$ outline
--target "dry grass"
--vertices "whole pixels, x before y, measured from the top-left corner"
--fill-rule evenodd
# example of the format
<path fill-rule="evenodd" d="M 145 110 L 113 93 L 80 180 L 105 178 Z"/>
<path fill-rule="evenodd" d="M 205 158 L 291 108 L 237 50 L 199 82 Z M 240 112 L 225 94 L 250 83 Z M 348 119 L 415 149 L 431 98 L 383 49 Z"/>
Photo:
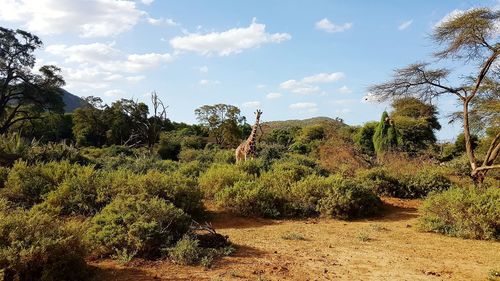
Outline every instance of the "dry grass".
<path fill-rule="evenodd" d="M 402 200 L 387 198 L 383 200 L 388 204 L 385 216 L 376 219 L 348 222 L 328 219 L 290 220 L 271 220 L 234 217 L 228 214 L 217 212 L 213 223 L 220 233 L 228 235 L 233 242 L 238 245 L 236 254 L 218 261 L 209 271 L 201 266 L 194 267 L 175 265 L 165 261 L 153 262 L 134 262 L 126 267 L 111 261 L 99 261 L 94 264 L 103 270 L 99 276 L 99 280 L 283 280 L 487 280 L 494 277 L 493 270 L 500 268 L 500 242 L 466 240 L 427 233 L 421 233 L 416 230 L 417 207 L 421 204 L 419 200 Z M 308 240 L 293 242 L 282 239 L 285 233 L 299 233 Z M 357 238 L 358 233 L 366 233 L 371 240 L 364 242 Z"/>

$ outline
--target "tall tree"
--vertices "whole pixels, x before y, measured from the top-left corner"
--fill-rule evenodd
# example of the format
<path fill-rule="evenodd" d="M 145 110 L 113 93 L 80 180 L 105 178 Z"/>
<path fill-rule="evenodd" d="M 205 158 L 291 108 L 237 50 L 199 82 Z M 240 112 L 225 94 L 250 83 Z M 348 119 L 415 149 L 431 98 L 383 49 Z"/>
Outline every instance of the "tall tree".
<path fill-rule="evenodd" d="M 205 105 L 195 110 L 195 113 L 200 124 L 207 129 L 211 137 L 215 138 L 217 144 L 222 145 L 233 145 L 238 143 L 241 136 L 241 131 L 239 127 L 245 123 L 245 117 L 241 116 L 241 112 L 239 108 L 235 106 L 224 104 L 217 104 L 215 105 Z"/>
<path fill-rule="evenodd" d="M 392 120 L 385 110 L 382 115 L 381 119 L 379 123 L 375 129 L 373 136 L 373 143 L 375 152 L 379 155 L 383 154 L 385 152 L 393 150 L 397 148 L 398 144 L 398 138 L 397 131 Z"/>
<path fill-rule="evenodd" d="M 436 137 L 433 131 L 441 129 L 437 116 L 438 112 L 435 106 L 421 101 L 418 99 L 411 97 L 405 97 L 394 100 L 392 104 L 393 110 L 390 115 L 397 128 L 401 143 L 400 143 L 402 150 L 412 154 L 415 154 L 435 144 L 436 142 Z"/>
<path fill-rule="evenodd" d="M 60 69 L 54 66 L 42 66 L 39 70 L 39 75 L 32 72 L 36 59 L 34 55 L 34 51 L 42 46 L 42 42 L 37 36 L 22 30 L 13 30 L 0 27 L 0 134 L 7 132 L 13 126 L 26 121 L 40 118 L 41 114 L 45 112 L 52 111 L 62 113 L 63 109 L 62 93 L 59 89 L 65 84 L 63 78 L 59 75 Z"/>
<path fill-rule="evenodd" d="M 103 102 L 101 98 L 90 96 L 85 99 L 84 106 L 75 110 L 73 114 L 73 133 L 78 145 L 87 146 L 103 146 L 106 142 L 107 131 L 109 127 L 108 120 L 105 119 L 104 114 L 104 109 L 108 107 Z"/>
<path fill-rule="evenodd" d="M 500 44 L 498 40 L 498 29 L 500 18 L 500 11 L 484 8 L 475 8 L 458 14 L 443 21 L 434 29 L 432 37 L 437 44 L 442 45 L 443 49 L 434 55 L 440 59 L 448 59 L 461 60 L 465 63 L 475 63 L 479 66 L 477 72 L 465 77 L 460 85 L 455 86 L 446 84 L 451 71 L 444 68 L 431 69 L 429 63 L 417 63 L 395 71 L 392 81 L 370 87 L 369 91 L 381 100 L 411 96 L 427 101 L 431 101 L 435 98 L 444 95 L 455 95 L 462 104 L 462 118 L 466 152 L 471 168 L 471 177 L 475 183 L 481 183 L 489 170 L 500 167 L 495 161 L 500 152 L 500 130 L 497 131 L 483 160 L 478 162 L 471 140 L 471 106 L 487 94 L 485 87 L 487 81 L 497 86 L 500 81 L 500 70 L 497 59 L 500 53 Z"/>

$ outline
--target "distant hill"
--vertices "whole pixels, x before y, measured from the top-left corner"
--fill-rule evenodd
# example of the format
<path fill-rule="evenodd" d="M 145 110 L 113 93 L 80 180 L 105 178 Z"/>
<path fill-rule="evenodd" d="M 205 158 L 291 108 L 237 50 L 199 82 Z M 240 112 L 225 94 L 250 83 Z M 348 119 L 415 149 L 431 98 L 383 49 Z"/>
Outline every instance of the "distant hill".
<path fill-rule="evenodd" d="M 342 121 L 327 117 L 316 117 L 302 120 L 292 120 L 278 121 L 274 121 L 264 122 L 263 125 L 264 126 L 271 129 L 284 129 L 294 127 L 305 127 L 311 125 L 320 124 L 324 124 L 332 126 L 341 126 L 346 125 Z"/>
<path fill-rule="evenodd" d="M 63 92 L 63 101 L 65 105 L 63 110 L 67 113 L 73 112 L 76 109 L 83 106 L 86 102 L 81 98 L 75 95 L 70 93 L 67 91 L 63 89 L 60 90 Z"/>

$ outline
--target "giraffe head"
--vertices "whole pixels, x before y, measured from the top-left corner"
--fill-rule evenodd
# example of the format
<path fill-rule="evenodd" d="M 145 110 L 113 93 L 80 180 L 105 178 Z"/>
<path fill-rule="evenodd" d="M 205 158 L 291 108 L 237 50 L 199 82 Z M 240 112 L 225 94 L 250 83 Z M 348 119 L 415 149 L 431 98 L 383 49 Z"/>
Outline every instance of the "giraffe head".
<path fill-rule="evenodd" d="M 262 113 L 263 112 L 259 109 L 257 109 L 255 113 L 256 117 L 256 123 L 258 123 L 260 119 L 260 117 Z"/>

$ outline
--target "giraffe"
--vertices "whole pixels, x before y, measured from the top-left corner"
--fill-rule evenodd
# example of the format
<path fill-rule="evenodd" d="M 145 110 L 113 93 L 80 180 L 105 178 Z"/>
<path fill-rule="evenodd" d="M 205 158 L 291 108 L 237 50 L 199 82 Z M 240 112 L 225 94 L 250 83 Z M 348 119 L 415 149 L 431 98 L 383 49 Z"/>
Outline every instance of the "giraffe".
<path fill-rule="evenodd" d="M 259 110 L 258 109 L 255 113 L 256 116 L 256 120 L 254 125 L 253 125 L 251 133 L 247 139 L 247 140 L 241 143 L 236 150 L 235 154 L 236 158 L 236 163 L 239 163 L 241 161 L 246 161 L 248 157 L 250 157 L 254 156 L 256 152 L 255 150 L 256 138 L 257 130 L 259 126 L 260 117 L 263 111 Z"/>

